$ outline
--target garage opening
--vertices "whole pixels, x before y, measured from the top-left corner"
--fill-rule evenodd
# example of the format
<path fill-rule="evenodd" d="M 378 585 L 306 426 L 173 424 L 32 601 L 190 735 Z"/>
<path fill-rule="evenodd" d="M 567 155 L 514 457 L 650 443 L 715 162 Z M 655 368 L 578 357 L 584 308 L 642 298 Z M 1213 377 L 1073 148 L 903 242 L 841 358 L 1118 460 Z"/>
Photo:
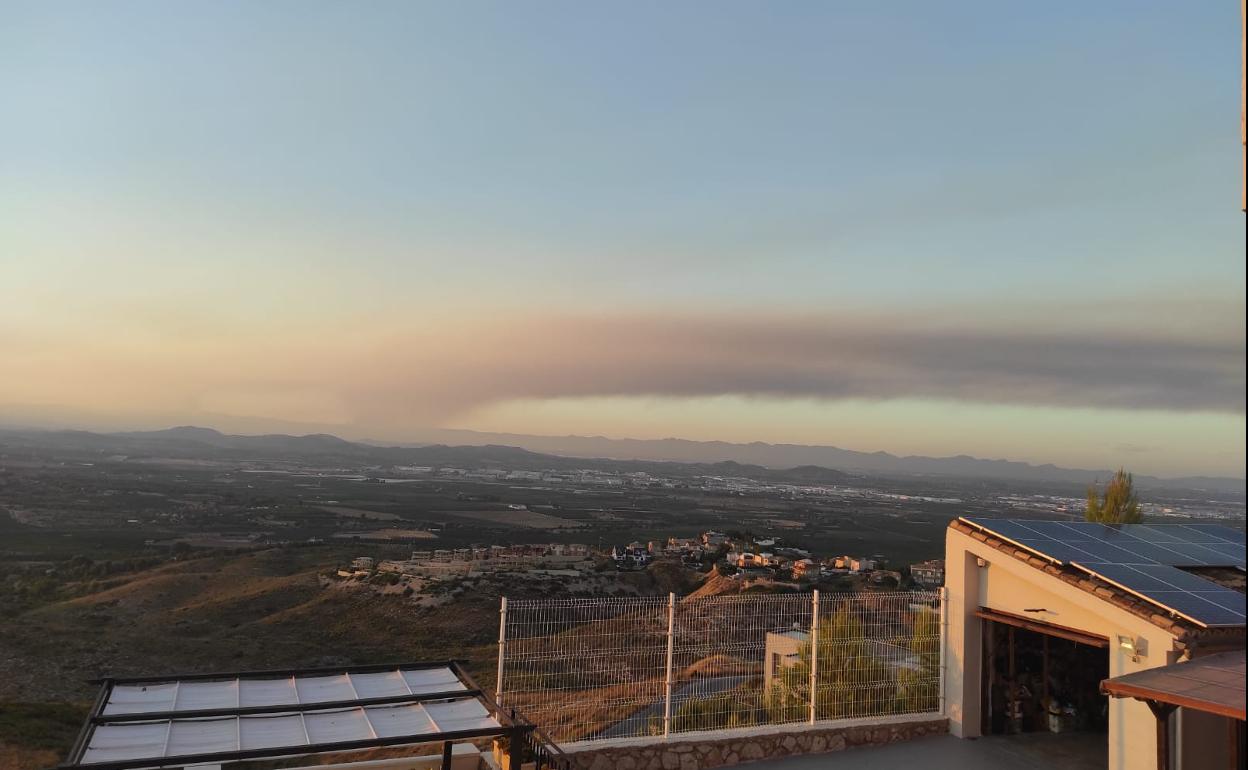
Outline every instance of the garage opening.
<path fill-rule="evenodd" d="M 1103 637 L 1002 612 L 980 609 L 979 616 L 984 619 L 982 731 L 986 735 L 1015 735 L 1037 733 L 1079 736 L 1079 742 L 1104 745 L 1108 724 L 1108 698 L 1100 692 L 1100 683 L 1109 676 L 1108 640 Z"/>

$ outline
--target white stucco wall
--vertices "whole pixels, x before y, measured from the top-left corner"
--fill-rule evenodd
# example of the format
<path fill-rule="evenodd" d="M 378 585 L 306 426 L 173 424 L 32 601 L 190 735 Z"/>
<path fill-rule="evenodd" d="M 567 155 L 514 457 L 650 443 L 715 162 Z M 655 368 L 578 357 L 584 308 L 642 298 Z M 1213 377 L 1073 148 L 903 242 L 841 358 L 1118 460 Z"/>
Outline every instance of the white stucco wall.
<path fill-rule="evenodd" d="M 981 714 L 979 706 L 982 659 L 982 621 L 973 615 L 980 606 L 1109 637 L 1109 677 L 1113 677 L 1174 662 L 1172 635 L 1151 623 L 955 530 L 948 529 L 946 547 L 946 585 L 948 592 L 948 628 L 945 636 L 947 669 L 946 694 L 951 733 L 961 737 L 974 737 L 980 734 Z M 1156 721 L 1146 704 L 1132 699 L 1109 700 L 1108 770 L 1137 770 L 1156 766 Z M 1137 663 L 1116 642 L 1118 635 L 1147 639 L 1147 655 Z M 986 560 L 988 567 L 977 567 L 976 557 Z M 1023 612 L 1030 608 L 1045 608 L 1043 613 Z"/>

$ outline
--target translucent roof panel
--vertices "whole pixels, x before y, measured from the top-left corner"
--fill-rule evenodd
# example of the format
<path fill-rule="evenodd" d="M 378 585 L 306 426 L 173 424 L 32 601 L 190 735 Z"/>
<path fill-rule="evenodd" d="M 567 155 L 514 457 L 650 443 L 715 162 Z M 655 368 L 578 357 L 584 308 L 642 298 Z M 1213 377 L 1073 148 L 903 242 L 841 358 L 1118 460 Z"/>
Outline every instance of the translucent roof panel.
<path fill-rule="evenodd" d="M 252 707 L 294 704 L 300 703 L 296 689 L 294 676 L 280 679 L 239 679 L 239 705 L 243 707 Z"/>
<path fill-rule="evenodd" d="M 103 714 L 126 714 L 168 711 L 173 709 L 178 687 L 177 682 L 137 685 L 118 685 L 113 688 Z"/>
<path fill-rule="evenodd" d="M 351 685 L 349 677 L 344 674 L 333 676 L 301 677 L 296 679 L 296 686 L 300 703 L 326 702 L 351 700 L 357 697 Z"/>
<path fill-rule="evenodd" d="M 174 720 L 170 723 L 168 743 L 165 755 L 172 756 L 233 751 L 238 749 L 238 725 L 235 717 L 224 719 Z"/>
<path fill-rule="evenodd" d="M 288 715 L 243 717 L 239 725 L 239 734 L 242 749 L 261 749 L 285 746 L 296 746 L 304 742 L 306 738 L 304 731 L 303 718 L 297 714 Z"/>
<path fill-rule="evenodd" d="M 395 668 L 390 670 L 358 672 L 297 674 L 284 677 L 200 679 L 188 679 L 180 681 L 114 685 L 102 712 L 106 715 L 175 712 L 354 701 L 367 699 L 466 691 L 468 687 L 448 666 L 424 668 Z"/>
<path fill-rule="evenodd" d="M 239 706 L 239 684 L 237 680 L 225 681 L 189 681 L 178 684 L 173 710 L 178 711 L 231 708 Z"/>
<path fill-rule="evenodd" d="M 399 706 L 371 707 L 366 710 L 369 720 L 379 737 L 389 737 L 397 735 L 426 733 L 440 731 L 421 704 L 405 704 Z"/>
<path fill-rule="evenodd" d="M 309 740 L 313 743 L 329 743 L 349 741 L 366 740 L 374 736 L 363 709 L 354 709 L 325 712 L 312 712 L 304 714 Z"/>
<path fill-rule="evenodd" d="M 514 722 L 494 713 L 467 676 L 454 662 L 392 666 L 370 666 L 351 669 L 202 675 L 165 679 L 106 680 L 100 704 L 91 716 L 85 738 L 67 766 L 96 766 L 103 770 L 123 770 L 326 752 L 354 748 L 437 741 L 450 732 L 461 738 L 503 734 Z"/>
<path fill-rule="evenodd" d="M 406 695 L 414 694 L 412 690 L 408 685 L 399 671 L 364 673 L 350 674 L 353 687 L 360 698 L 373 698 Z"/>
<path fill-rule="evenodd" d="M 415 669 L 402 671 L 402 676 L 414 694 L 422 694 L 463 690 L 468 689 L 455 675 L 448 667 L 438 669 Z"/>
<path fill-rule="evenodd" d="M 497 723 L 480 702 L 474 699 L 451 700 L 424 704 L 425 709 L 440 731 L 445 732 L 480 729 Z"/>
<path fill-rule="evenodd" d="M 383 740 L 412 736 L 424 740 L 437 740 L 440 734 L 467 730 L 502 731 L 503 725 L 475 697 L 448 701 L 342 708 L 270 714 L 178 718 L 97 725 L 92 732 L 79 764 L 132 761 L 134 767 L 151 766 L 154 761 L 199 755 L 276 749 L 296 755 L 302 747 Z"/>
<path fill-rule="evenodd" d="M 157 757 L 162 756 L 168 731 L 168 723 L 137 723 L 97 726 L 93 732 L 82 761 L 86 763 L 101 762 L 129 759 L 136 757 Z"/>

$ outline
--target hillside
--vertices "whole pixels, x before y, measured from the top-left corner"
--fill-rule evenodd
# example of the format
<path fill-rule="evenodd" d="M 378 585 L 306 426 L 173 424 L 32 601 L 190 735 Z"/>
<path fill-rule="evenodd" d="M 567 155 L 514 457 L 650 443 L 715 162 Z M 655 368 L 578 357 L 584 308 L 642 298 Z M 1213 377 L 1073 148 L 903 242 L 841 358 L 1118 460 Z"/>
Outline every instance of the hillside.
<path fill-rule="evenodd" d="M 493 681 L 500 596 L 535 598 L 567 592 L 568 585 L 537 574 L 475 579 L 438 594 L 436 601 L 415 603 L 401 593 L 358 582 L 340 582 L 326 577 L 343 553 L 325 549 L 275 548 L 265 550 L 192 558 L 102 580 L 63 585 L 64 598 L 45 603 L 0 622 L 0 770 L 34 770 L 56 762 L 68 747 L 96 689 L 88 680 L 100 677 L 359 664 L 457 657 L 487 688 Z M 603 572 L 580 588 L 596 593 L 657 594 L 695 589 L 697 576 L 672 565 L 659 565 L 639 573 Z"/>
<path fill-rule="evenodd" d="M 496 632 L 497 596 L 476 595 L 456 603 L 453 619 L 443 610 L 416 610 L 411 605 L 327 584 L 319 578 L 325 554 L 313 550 L 275 549 L 239 555 L 209 557 L 172 563 L 128 576 L 104 589 L 39 607 L 5 623 L 0 631 L 0 700 L 77 700 L 89 697 L 93 690 L 86 680 L 106 675 L 125 676 L 164 670 L 197 671 L 360 663 L 472 653 L 475 646 L 488 645 Z"/>

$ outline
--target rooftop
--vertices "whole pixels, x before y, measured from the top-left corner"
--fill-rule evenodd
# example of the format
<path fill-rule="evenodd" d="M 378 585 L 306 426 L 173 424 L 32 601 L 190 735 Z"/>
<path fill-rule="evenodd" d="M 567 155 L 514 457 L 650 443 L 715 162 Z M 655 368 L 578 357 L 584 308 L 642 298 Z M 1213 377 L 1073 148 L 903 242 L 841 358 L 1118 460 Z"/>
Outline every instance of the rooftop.
<path fill-rule="evenodd" d="M 1102 692 L 1117 697 L 1128 697 L 1189 708 L 1241 720 L 1245 720 L 1245 652 L 1241 650 L 1207 656 L 1189 661 L 1145 670 L 1106 680 L 1102 683 Z"/>
<path fill-rule="evenodd" d="M 1087 522 L 1062 522 L 962 517 L 950 523 L 950 527 L 1165 628 L 1178 635 L 1220 629 L 1242 635 L 1245 624 L 1245 594 L 1188 570 L 1216 567 L 1244 572 L 1245 533 L 1218 525 L 1109 525 Z"/>
<path fill-rule="evenodd" d="M 514 726 L 454 662 L 431 662 L 342 668 L 247 672 L 104 680 L 97 701 L 64 767 L 110 769 L 197 764 L 435 742 L 506 734 Z"/>

